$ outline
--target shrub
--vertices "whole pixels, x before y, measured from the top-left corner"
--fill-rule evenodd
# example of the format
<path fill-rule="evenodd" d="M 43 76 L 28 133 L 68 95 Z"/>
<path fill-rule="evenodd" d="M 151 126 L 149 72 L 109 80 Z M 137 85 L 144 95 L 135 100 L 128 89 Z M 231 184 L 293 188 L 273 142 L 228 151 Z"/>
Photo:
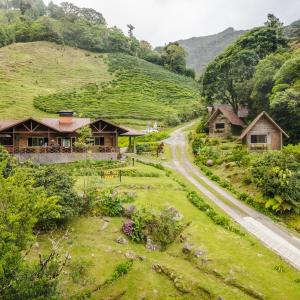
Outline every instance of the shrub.
<path fill-rule="evenodd" d="M 81 283 L 81 285 L 85 285 L 87 282 L 88 269 L 93 265 L 92 261 L 84 259 L 80 259 L 71 263 L 70 268 L 70 273 L 73 283 L 77 283 L 75 284 Z"/>
<path fill-rule="evenodd" d="M 31 175 L 34 180 L 34 187 L 43 187 L 48 197 L 55 196 L 59 197 L 58 203 L 61 208 L 60 218 L 56 219 L 48 220 L 48 224 L 40 224 L 41 226 L 46 227 L 51 227 L 59 225 L 65 222 L 69 219 L 73 217 L 78 215 L 82 208 L 82 203 L 80 198 L 77 194 L 74 189 L 75 180 L 66 172 L 62 169 L 58 168 L 55 166 L 37 166 L 33 165 L 31 169 L 30 168 Z"/>
<path fill-rule="evenodd" d="M 178 216 L 178 212 L 174 209 L 168 208 L 170 209 L 163 209 L 160 213 L 149 211 L 145 209 L 139 210 L 134 213 L 131 220 L 126 220 L 123 225 L 122 229 L 124 233 L 130 237 L 134 241 L 140 243 L 146 243 L 148 236 L 156 244 L 160 246 L 162 250 L 166 249 L 168 245 L 172 243 L 182 231 L 185 225 L 179 220 Z"/>
<path fill-rule="evenodd" d="M 100 192 L 94 204 L 94 206 L 96 209 L 96 211 L 105 216 L 115 217 L 118 216 L 122 216 L 123 212 L 122 200 L 117 191 L 110 188 L 110 189 L 105 190 Z"/>
<path fill-rule="evenodd" d="M 283 153 L 285 153 L 289 155 L 289 156 L 292 155 L 294 156 L 298 163 L 300 163 L 300 144 L 296 144 L 298 145 L 289 145 L 283 148 Z"/>
<path fill-rule="evenodd" d="M 295 161 L 293 156 L 278 152 L 271 153 L 266 153 L 253 162 L 252 167 L 252 174 L 255 180 L 255 182 L 262 192 L 268 199 L 266 203 L 266 207 L 271 208 L 276 211 L 294 210 L 296 212 L 300 212 L 300 164 Z"/>
<path fill-rule="evenodd" d="M 157 142 L 149 142 L 145 143 L 138 143 L 136 146 L 136 148 L 137 154 L 141 154 L 145 152 L 155 152 L 157 148 L 159 145 L 159 143 Z"/>
<path fill-rule="evenodd" d="M 228 159 L 227 160 L 231 162 L 235 162 L 238 166 L 246 166 L 248 165 L 250 161 L 250 157 L 248 152 L 244 147 L 240 146 L 235 148 L 234 148 L 229 155 Z"/>

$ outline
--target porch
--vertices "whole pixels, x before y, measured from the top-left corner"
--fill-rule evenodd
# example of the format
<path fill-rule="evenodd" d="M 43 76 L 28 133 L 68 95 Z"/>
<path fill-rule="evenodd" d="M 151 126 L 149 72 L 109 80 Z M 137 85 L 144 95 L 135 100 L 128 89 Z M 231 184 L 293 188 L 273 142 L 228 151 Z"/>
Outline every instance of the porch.
<path fill-rule="evenodd" d="M 66 153 L 83 153 L 87 152 L 92 153 L 120 153 L 120 149 L 119 147 L 107 146 L 92 146 L 87 149 L 71 146 L 73 147 L 66 147 L 58 145 L 50 146 L 41 146 L 23 147 L 19 147 L 7 145 L 4 146 L 10 154 L 37 154 Z"/>

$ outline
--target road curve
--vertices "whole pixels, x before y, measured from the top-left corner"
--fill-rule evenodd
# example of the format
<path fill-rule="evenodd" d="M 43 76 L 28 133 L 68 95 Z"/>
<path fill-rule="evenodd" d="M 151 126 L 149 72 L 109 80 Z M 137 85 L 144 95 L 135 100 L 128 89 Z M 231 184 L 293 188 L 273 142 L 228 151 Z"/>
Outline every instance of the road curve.
<path fill-rule="evenodd" d="M 201 173 L 197 167 L 195 166 L 188 160 L 186 152 L 186 139 L 184 131 L 190 125 L 175 130 L 170 137 L 165 142 L 171 147 L 172 155 L 172 168 L 179 172 L 207 197 L 238 223 L 246 230 L 253 235 L 268 247 L 297 269 L 300 270 L 300 238 L 290 232 L 284 227 L 276 223 L 268 217 L 258 212 L 234 197 L 229 193 L 217 185 Z M 178 156 L 176 151 L 180 151 L 180 162 Z M 205 187 L 209 185 L 209 189 Z M 213 194 L 210 190 L 214 190 Z"/>

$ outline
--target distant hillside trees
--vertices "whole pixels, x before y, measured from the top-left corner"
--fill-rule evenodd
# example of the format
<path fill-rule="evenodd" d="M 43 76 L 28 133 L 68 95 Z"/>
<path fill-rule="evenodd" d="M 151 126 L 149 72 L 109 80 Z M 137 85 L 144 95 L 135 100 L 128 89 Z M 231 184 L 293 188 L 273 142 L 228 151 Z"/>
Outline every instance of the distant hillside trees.
<path fill-rule="evenodd" d="M 256 65 L 267 55 L 276 51 L 281 47 L 287 47 L 287 42 L 282 33 L 275 28 L 271 27 L 261 27 L 253 30 L 247 33 L 242 36 L 222 54 L 209 64 L 202 78 L 202 93 L 205 98 L 207 103 L 210 104 L 217 102 L 225 103 L 231 105 L 234 111 L 237 111 L 239 104 L 245 104 L 250 98 L 252 90 L 252 79 L 255 72 Z"/>
<path fill-rule="evenodd" d="M 145 41 L 138 41 L 134 35 L 135 26 L 128 24 L 128 37 L 117 27 L 108 28 L 105 19 L 101 13 L 91 8 L 81 8 L 69 2 L 63 2 L 59 5 L 54 4 L 52 0 L 46 8 L 42 0 L 0 0 L 0 8 L 5 9 L 5 17 L 7 22 L 0 27 L 0 47 L 8 45 L 14 42 L 48 41 L 71 46 L 95 52 L 105 52 L 109 53 L 118 52 L 125 53 L 133 56 L 137 56 L 152 63 L 163 66 L 173 72 L 190 77 L 195 78 L 195 71 L 186 68 L 186 56 L 183 48 L 176 43 L 171 43 L 165 47 L 162 54 L 154 50 L 151 45 Z M 19 11 L 19 15 L 15 12 Z"/>

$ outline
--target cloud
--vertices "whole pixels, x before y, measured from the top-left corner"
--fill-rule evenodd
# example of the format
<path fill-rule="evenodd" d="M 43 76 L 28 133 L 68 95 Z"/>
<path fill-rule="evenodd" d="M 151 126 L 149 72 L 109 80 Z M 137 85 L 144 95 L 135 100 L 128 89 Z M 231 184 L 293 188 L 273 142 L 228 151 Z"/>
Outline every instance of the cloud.
<path fill-rule="evenodd" d="M 136 28 L 135 33 L 138 38 L 147 40 L 155 46 L 159 45 L 163 45 L 167 42 L 194 36 L 200 36 L 212 34 L 219 32 L 229 27 L 233 27 L 237 29 L 248 29 L 253 27 L 262 25 L 266 19 L 267 13 L 273 13 L 287 24 L 300 18 L 300 0 L 190 0 L 69 0 L 78 6 L 91 7 L 101 12 L 111 26 L 115 25 L 127 32 L 126 24 L 133 24 Z M 62 1 L 53 1 L 57 3 Z"/>

